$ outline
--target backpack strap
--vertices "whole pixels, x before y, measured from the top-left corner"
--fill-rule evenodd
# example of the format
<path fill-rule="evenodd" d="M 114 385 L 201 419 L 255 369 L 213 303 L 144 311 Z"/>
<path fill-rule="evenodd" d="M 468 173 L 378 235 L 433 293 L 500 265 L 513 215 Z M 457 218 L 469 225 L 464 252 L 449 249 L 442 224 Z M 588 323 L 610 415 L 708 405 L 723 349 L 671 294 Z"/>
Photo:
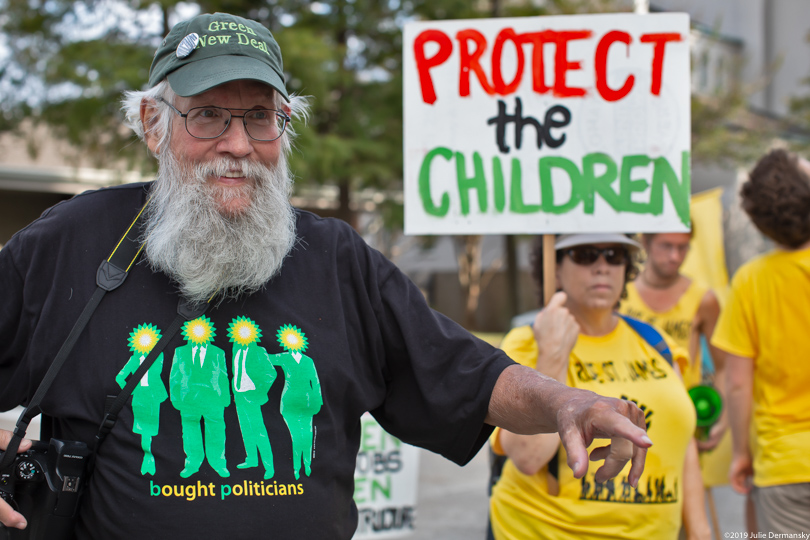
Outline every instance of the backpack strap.
<path fill-rule="evenodd" d="M 667 343 L 659 331 L 649 324 L 633 317 L 617 313 L 640 337 L 657 351 L 672 367 L 674 359 Z"/>

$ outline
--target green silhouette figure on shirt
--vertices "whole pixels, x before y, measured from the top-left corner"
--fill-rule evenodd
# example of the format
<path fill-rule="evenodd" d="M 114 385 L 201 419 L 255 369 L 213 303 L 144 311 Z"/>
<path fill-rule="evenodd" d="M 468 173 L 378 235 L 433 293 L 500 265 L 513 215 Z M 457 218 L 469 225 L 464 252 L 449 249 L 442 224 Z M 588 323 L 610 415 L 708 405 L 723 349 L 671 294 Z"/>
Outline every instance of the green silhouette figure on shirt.
<path fill-rule="evenodd" d="M 181 413 L 183 448 L 186 455 L 185 465 L 179 476 L 186 478 L 197 472 L 205 458 L 213 469 L 222 477 L 229 477 L 225 456 L 225 433 L 224 410 L 230 403 L 230 392 L 224 351 L 211 343 L 215 335 L 214 325 L 205 315 L 184 324 L 181 332 L 188 343 L 175 350 L 170 373 L 170 396 L 172 404 Z M 205 443 L 204 447 L 201 421 L 205 427 Z"/>
<path fill-rule="evenodd" d="M 272 361 L 283 369 L 285 376 L 285 382 L 281 397 L 280 411 L 289 429 L 292 441 L 294 478 L 299 479 L 302 462 L 307 476 L 311 474 L 311 464 L 313 448 L 313 418 L 320 410 L 323 403 L 319 379 L 313 360 L 303 353 L 308 347 L 307 339 L 301 330 L 291 325 L 284 325 L 277 332 L 278 343 L 287 352 L 273 355 Z"/>
<path fill-rule="evenodd" d="M 253 320 L 241 316 L 232 320 L 229 326 L 228 335 L 233 345 L 233 370 L 232 389 L 238 418 L 246 453 L 246 460 L 236 467 L 241 469 L 257 467 L 259 455 L 265 470 L 264 479 L 271 479 L 274 474 L 273 456 L 269 438 L 262 414 L 261 408 L 268 400 L 268 392 L 277 376 L 275 367 L 270 361 L 267 351 L 257 344 L 263 333 Z"/>
<path fill-rule="evenodd" d="M 152 437 L 157 435 L 159 430 L 159 415 L 161 403 L 167 399 L 168 395 L 161 376 L 164 357 L 162 352 L 147 371 L 132 392 L 133 432 L 141 435 L 141 443 L 144 454 L 141 470 L 142 475 L 155 475 L 155 460 L 151 450 Z M 133 353 L 127 363 L 117 375 L 115 379 L 120 388 L 125 388 L 127 377 L 136 371 L 161 337 L 161 331 L 153 325 L 144 323 L 135 328 L 130 334 L 128 338 L 129 348 Z"/>

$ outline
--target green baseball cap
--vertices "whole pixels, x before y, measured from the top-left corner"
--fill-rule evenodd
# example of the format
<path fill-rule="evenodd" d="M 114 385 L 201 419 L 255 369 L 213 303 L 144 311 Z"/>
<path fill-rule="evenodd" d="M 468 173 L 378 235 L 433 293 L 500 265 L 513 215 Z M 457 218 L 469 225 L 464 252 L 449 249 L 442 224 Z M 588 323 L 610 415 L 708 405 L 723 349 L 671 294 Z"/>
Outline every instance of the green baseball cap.
<path fill-rule="evenodd" d="M 189 20 L 176 24 L 165 38 L 157 50 L 150 69 L 149 86 L 153 87 L 166 78 L 175 93 L 184 97 L 197 95 L 219 85 L 236 80 L 254 80 L 265 83 L 273 88 L 289 102 L 289 97 L 285 86 L 282 59 L 280 48 L 268 29 L 258 22 L 229 14 L 215 13 L 199 15 Z"/>

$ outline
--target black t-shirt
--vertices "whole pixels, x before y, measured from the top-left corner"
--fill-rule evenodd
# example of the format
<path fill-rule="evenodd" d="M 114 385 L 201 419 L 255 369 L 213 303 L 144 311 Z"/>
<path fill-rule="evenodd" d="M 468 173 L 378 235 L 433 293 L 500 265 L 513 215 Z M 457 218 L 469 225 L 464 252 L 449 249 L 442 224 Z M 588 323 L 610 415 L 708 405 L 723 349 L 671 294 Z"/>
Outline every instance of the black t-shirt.
<path fill-rule="evenodd" d="M 427 448 L 461 464 L 473 457 L 491 431 L 483 422 L 496 379 L 511 360 L 428 307 L 419 291 L 394 265 L 370 247 L 345 223 L 297 210 L 297 243 L 279 274 L 258 294 L 210 308 L 204 318 L 175 335 L 152 370 L 144 377 L 99 451 L 93 475 L 82 503 L 78 528 L 79 538 L 227 537 L 232 538 L 351 538 L 358 516 L 352 500 L 355 461 L 360 439 L 360 415 L 369 410 L 386 430 L 407 442 Z M 0 253 L 0 410 L 27 403 L 95 288 L 96 267 L 106 258 L 145 200 L 149 184 L 135 184 L 87 193 L 57 205 L 12 238 Z M 91 442 L 103 414 L 106 396 L 118 394 L 123 380 L 134 371 L 150 342 L 177 316 L 177 289 L 164 274 L 151 272 L 143 260 L 132 269 L 125 283 L 103 299 L 41 406 L 53 423 L 53 437 Z"/>

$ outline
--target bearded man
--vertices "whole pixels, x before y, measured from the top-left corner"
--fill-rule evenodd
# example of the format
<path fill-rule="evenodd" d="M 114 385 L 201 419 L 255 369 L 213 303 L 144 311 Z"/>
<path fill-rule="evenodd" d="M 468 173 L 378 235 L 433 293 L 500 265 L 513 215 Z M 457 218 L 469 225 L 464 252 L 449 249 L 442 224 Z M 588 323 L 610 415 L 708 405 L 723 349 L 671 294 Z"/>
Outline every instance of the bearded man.
<path fill-rule="evenodd" d="M 350 539 L 358 518 L 352 497 L 362 414 L 370 410 L 384 428 L 404 441 L 425 447 L 461 464 L 473 458 L 496 424 L 516 433 L 559 432 L 577 478 L 588 469 L 587 448 L 594 438 L 613 438 L 613 444 L 595 452 L 594 459 L 604 459 L 597 482 L 621 473 L 637 485 L 648 445 L 643 413 L 632 403 L 573 389 L 521 366 L 428 307 L 418 289 L 395 266 L 370 247 L 345 223 L 321 218 L 289 206 L 291 179 L 286 160 L 292 137 L 291 119 L 306 117 L 306 102 L 287 93 L 280 49 L 270 32 L 257 22 L 221 13 L 200 15 L 175 26 L 155 53 L 147 91 L 128 93 L 124 108 L 129 123 L 160 163 L 156 181 L 89 192 L 54 207 L 12 239 L 0 253 L 0 410 L 28 402 L 95 286 L 95 270 L 145 204 L 144 257 L 130 272 L 125 284 L 104 297 L 41 405 L 54 437 L 90 442 L 104 413 L 106 394 L 114 394 L 130 328 L 144 322 L 167 329 L 179 300 L 212 301 L 204 319 L 184 330 L 190 343 L 213 344 L 181 355 L 176 364 L 225 365 L 232 383 L 234 358 L 212 358 L 209 350 L 228 351 L 226 329 L 231 321 L 251 319 L 259 328 L 297 329 L 293 334 L 262 336 L 258 343 L 271 357 L 292 350 L 289 370 L 277 369 L 279 383 L 309 357 L 320 387 L 301 398 L 312 415 L 312 443 L 305 445 L 304 475 L 293 474 L 293 443 L 281 412 L 281 384 L 273 384 L 261 412 L 277 466 L 271 484 L 258 467 L 237 467 L 245 452 L 234 402 L 224 407 L 225 440 L 221 474 L 212 468 L 211 457 L 189 476 L 181 433 L 195 421 L 167 408 L 161 409 L 160 432 L 151 443 L 157 469 L 153 477 L 140 474 L 142 447 L 132 429 L 132 410 L 125 408 L 100 449 L 80 506 L 75 533 L 78 538 L 228 537 L 243 538 Z M 27 519 L 0 499 L 0 522 L 23 529 Z M 166 346 L 167 357 L 185 345 L 178 335 Z M 0 431 L 0 448 L 6 448 L 11 433 Z M 177 392 L 183 392 L 186 378 L 176 377 Z"/>

